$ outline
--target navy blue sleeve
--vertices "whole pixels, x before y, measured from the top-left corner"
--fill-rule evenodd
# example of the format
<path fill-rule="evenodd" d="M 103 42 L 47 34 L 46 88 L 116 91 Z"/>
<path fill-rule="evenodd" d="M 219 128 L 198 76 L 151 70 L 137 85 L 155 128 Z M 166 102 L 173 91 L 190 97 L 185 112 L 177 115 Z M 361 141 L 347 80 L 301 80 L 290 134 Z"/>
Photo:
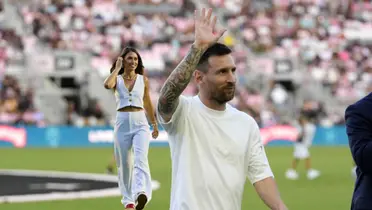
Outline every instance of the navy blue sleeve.
<path fill-rule="evenodd" d="M 355 104 L 348 107 L 345 112 L 346 130 L 347 136 L 348 134 L 349 143 L 352 155 L 355 162 L 362 172 L 368 174 L 372 174 L 372 127 L 370 122 L 361 108 L 361 104 L 357 107 Z"/>

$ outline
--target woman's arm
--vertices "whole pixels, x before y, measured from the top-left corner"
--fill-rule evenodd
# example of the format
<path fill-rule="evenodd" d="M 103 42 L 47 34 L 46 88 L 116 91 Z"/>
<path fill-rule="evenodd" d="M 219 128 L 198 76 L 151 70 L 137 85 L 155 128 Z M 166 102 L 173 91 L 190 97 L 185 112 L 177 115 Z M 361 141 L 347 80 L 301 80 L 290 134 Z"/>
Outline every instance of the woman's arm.
<path fill-rule="evenodd" d="M 122 57 L 119 57 L 116 62 L 115 68 L 110 75 L 106 78 L 104 82 L 104 86 L 106 89 L 110 89 L 115 88 L 116 84 L 116 77 L 117 77 L 120 70 L 121 70 L 123 59 Z"/>
<path fill-rule="evenodd" d="M 153 127 L 157 126 L 155 115 L 154 107 L 153 106 L 150 95 L 149 90 L 149 85 L 148 78 L 146 77 L 144 77 L 145 86 L 144 95 L 144 99 L 143 97 L 144 103 L 144 107 L 147 115 L 150 120 Z"/>

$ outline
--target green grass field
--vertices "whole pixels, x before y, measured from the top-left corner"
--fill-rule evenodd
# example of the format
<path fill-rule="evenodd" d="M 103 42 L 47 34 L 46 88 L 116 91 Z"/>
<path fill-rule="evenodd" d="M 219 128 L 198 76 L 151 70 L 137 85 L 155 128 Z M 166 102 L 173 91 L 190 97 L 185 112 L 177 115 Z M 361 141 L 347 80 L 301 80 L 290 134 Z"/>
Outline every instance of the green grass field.
<path fill-rule="evenodd" d="M 283 198 L 288 206 L 292 210 L 338 210 L 349 209 L 353 186 L 353 181 L 350 170 L 352 162 L 348 148 L 344 147 L 316 147 L 312 148 L 313 163 L 314 167 L 322 172 L 322 176 L 316 180 L 310 181 L 306 179 L 303 164 L 300 164 L 301 176 L 300 180 L 294 181 L 286 180 L 284 176 L 285 171 L 290 165 L 292 152 L 292 148 L 286 147 L 270 147 L 266 150 Z M 15 169 L 52 170 L 102 173 L 111 157 L 112 149 L 106 148 L 102 149 L 0 149 L 0 168 Z M 102 209 L 106 210 L 123 209 L 120 203 L 120 197 L 114 197 L 112 198 L 106 198 L 83 200 L 59 201 L 13 204 L 0 204 L 0 210 L 93 210 Z M 161 188 L 153 193 L 153 199 L 148 206 L 147 210 L 165 210 L 169 208 L 169 202 L 171 173 L 169 152 L 169 148 L 151 148 L 149 156 L 153 179 L 158 180 L 161 184 Z M 255 193 L 252 186 L 247 182 L 242 209 L 256 210 L 267 209 Z"/>

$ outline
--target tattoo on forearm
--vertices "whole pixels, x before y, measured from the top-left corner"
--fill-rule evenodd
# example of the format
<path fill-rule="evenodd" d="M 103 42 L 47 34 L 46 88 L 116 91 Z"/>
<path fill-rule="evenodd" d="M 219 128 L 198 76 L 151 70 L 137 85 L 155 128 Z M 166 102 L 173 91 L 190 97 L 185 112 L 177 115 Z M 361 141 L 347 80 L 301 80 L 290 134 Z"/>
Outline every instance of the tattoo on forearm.
<path fill-rule="evenodd" d="M 170 75 L 162 88 L 160 92 L 159 103 L 159 109 L 160 113 L 167 114 L 172 114 L 175 110 L 177 103 L 178 98 L 190 82 L 193 73 L 201 57 L 204 52 L 204 49 L 196 48 L 193 45 L 185 58 L 181 62 L 173 71 Z"/>

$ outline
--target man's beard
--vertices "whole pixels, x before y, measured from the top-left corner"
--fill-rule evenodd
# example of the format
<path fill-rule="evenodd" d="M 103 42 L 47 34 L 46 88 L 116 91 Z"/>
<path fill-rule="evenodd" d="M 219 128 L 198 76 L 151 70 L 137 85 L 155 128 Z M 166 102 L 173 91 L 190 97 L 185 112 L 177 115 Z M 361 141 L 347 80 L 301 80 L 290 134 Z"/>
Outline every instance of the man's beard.
<path fill-rule="evenodd" d="M 232 89 L 226 87 L 219 89 L 218 89 L 213 92 L 212 93 L 212 99 L 216 101 L 219 104 L 224 104 L 230 101 L 234 98 L 235 94 L 235 87 L 231 88 Z"/>

